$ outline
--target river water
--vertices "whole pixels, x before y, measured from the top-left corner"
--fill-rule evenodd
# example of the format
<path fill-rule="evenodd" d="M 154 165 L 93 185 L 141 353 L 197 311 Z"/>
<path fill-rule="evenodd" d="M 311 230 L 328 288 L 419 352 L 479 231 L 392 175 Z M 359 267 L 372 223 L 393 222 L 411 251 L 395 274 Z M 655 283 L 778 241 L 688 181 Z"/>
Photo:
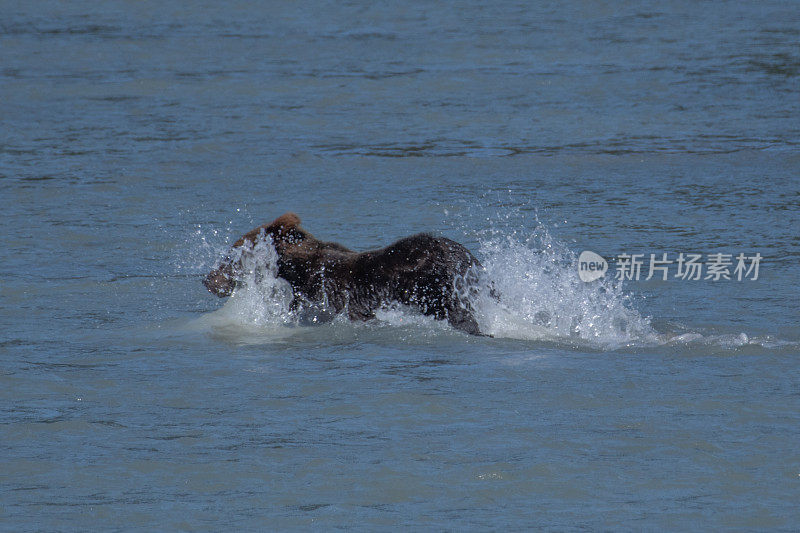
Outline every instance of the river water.
<path fill-rule="evenodd" d="M 401 6 L 387 3 L 116 2 L 1 2 L 0 7 L 0 265 L 0 526 L 5 530 L 356 529 L 793 529 L 800 527 L 800 288 L 800 12 L 793 2 L 449 3 Z M 200 279 L 239 235 L 290 210 L 313 235 L 363 251 L 424 230 L 458 240 L 479 256 L 502 298 L 476 303 L 481 327 L 494 337 L 471 337 L 403 308 L 386 307 L 372 323 L 297 324 L 286 312 L 286 296 L 254 285 L 223 301 L 206 292 Z M 578 255 L 586 249 L 610 260 L 605 278 L 585 283 L 578 276 Z M 699 280 L 678 277 L 678 256 L 698 253 L 704 269 Z M 641 276 L 618 280 L 627 254 L 643 257 Z M 714 253 L 729 257 L 728 278 L 709 276 Z M 738 255 L 760 258 L 758 273 L 735 272 Z M 667 253 L 667 280 L 647 267 Z"/>

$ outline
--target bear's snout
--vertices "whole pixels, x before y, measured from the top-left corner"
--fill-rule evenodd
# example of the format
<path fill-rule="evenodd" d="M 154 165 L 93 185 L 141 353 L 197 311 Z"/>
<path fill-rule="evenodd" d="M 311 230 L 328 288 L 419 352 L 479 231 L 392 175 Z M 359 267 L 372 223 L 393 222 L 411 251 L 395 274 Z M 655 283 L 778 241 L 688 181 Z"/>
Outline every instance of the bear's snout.
<path fill-rule="evenodd" d="M 226 297 L 231 295 L 234 289 L 236 284 L 232 277 L 220 269 L 217 269 L 212 271 L 204 278 L 203 283 L 209 291 L 219 297 Z"/>

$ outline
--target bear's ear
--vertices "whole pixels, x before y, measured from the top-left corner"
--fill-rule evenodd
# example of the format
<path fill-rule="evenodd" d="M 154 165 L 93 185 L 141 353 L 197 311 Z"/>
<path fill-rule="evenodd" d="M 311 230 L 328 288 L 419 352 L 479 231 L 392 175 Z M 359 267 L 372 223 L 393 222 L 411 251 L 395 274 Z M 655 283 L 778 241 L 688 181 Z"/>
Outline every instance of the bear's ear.
<path fill-rule="evenodd" d="M 267 226 L 266 231 L 273 236 L 273 241 L 276 246 L 283 243 L 292 244 L 296 244 L 302 241 L 306 238 L 307 234 L 303 229 L 299 227 L 300 219 L 296 214 L 289 212 L 279 217 Z"/>
<path fill-rule="evenodd" d="M 299 217 L 295 214 L 291 212 L 287 212 L 279 217 L 269 225 L 271 229 L 276 230 L 280 232 L 287 232 L 292 228 L 299 226 L 301 221 Z"/>
<path fill-rule="evenodd" d="M 289 212 L 279 217 L 269 224 L 265 224 L 254 229 L 249 232 L 236 241 L 233 245 L 234 248 L 240 247 L 249 242 L 251 246 L 255 245 L 260 239 L 262 232 L 271 236 L 274 242 L 288 238 L 293 241 L 297 242 L 303 239 L 303 235 L 295 235 L 304 231 L 299 229 L 300 219 L 296 214 Z"/>

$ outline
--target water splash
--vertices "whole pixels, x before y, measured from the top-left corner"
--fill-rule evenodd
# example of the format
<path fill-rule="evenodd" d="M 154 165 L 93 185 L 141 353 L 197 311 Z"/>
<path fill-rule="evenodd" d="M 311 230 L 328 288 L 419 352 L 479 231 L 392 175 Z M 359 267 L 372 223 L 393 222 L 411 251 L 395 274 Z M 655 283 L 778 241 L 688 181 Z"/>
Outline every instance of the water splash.
<path fill-rule="evenodd" d="M 495 234 L 481 242 L 480 253 L 486 271 L 485 275 L 499 295 L 499 300 L 488 297 L 484 291 L 477 306 L 481 326 L 494 336 L 530 340 L 560 341 L 609 349 L 627 345 L 657 342 L 659 337 L 647 317 L 643 317 L 633 306 L 630 298 L 619 285 L 608 279 L 586 284 L 578 279 L 575 253 L 553 238 L 544 226 L 540 225 L 526 238 L 521 240 L 514 234 Z"/>
<path fill-rule="evenodd" d="M 210 324 L 223 328 L 227 325 L 240 326 L 256 331 L 268 329 L 277 330 L 284 326 L 294 325 L 297 321 L 297 316 L 291 311 L 292 289 L 288 282 L 276 276 L 278 256 L 270 238 L 263 235 L 254 246 L 248 242 L 245 246 L 233 250 L 231 260 L 236 262 L 241 260 L 240 284 L 228 299 L 223 307 L 211 314 Z"/>
<path fill-rule="evenodd" d="M 748 345 L 767 347 L 780 341 L 747 337 L 745 333 L 726 334 L 702 333 L 690 329 L 657 331 L 650 318 L 638 311 L 631 296 L 619 282 L 610 277 L 584 284 L 577 275 L 577 254 L 553 237 L 546 226 L 537 222 L 537 226 L 523 237 L 521 232 L 507 229 L 507 225 L 492 226 L 479 240 L 478 255 L 485 269 L 480 273 L 481 284 L 486 289 L 466 295 L 475 311 L 481 330 L 495 337 L 552 343 L 579 348 L 614 350 L 630 347 L 675 347 L 712 346 L 726 350 L 735 350 Z M 344 314 L 335 316 L 323 306 L 298 310 L 292 308 L 292 289 L 286 281 L 277 277 L 277 253 L 269 241 L 265 239 L 242 253 L 243 274 L 242 283 L 222 307 L 201 317 L 195 325 L 236 342 L 271 342 L 307 332 L 309 328 L 325 322 L 328 335 L 340 336 L 343 331 L 410 329 L 423 336 L 460 335 L 444 323 L 425 316 L 404 305 L 390 304 L 376 311 L 376 320 L 369 323 L 350 323 Z M 227 250 L 215 233 L 213 242 L 202 236 L 198 254 L 210 269 L 209 255 L 220 258 Z"/>

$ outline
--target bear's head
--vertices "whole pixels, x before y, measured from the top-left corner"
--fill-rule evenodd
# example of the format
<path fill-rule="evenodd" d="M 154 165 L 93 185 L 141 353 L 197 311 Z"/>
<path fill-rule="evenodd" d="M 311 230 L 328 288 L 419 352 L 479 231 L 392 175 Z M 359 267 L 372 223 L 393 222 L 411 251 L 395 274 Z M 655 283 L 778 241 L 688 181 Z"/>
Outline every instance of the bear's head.
<path fill-rule="evenodd" d="M 285 258 L 291 258 L 292 262 L 301 261 L 312 254 L 316 247 L 316 239 L 300 226 L 300 218 L 293 213 L 286 213 L 270 223 L 258 227 L 249 232 L 236 241 L 226 255 L 204 279 L 203 282 L 210 292 L 220 297 L 230 296 L 235 288 L 242 280 L 245 270 L 243 263 L 253 252 L 254 247 L 258 244 L 264 242 L 270 242 L 274 247 L 278 255 L 279 276 Z"/>

